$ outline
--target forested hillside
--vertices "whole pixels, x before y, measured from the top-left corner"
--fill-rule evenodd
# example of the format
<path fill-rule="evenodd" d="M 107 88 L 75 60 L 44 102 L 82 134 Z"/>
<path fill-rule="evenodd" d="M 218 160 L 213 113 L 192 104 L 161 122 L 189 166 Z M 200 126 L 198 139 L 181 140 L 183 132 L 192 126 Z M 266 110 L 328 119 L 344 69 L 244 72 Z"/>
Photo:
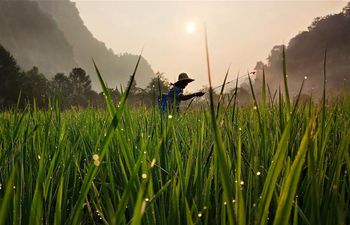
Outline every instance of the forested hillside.
<path fill-rule="evenodd" d="M 26 70 L 35 66 L 39 67 L 45 76 L 51 78 L 58 72 L 68 73 L 74 67 L 83 67 L 91 76 L 93 89 L 99 89 L 99 87 L 91 59 L 93 57 L 99 66 L 104 77 L 110 87 L 120 87 L 121 84 L 125 85 L 135 65 L 138 56 L 127 53 L 121 53 L 115 54 L 112 50 L 108 49 L 104 43 L 96 39 L 84 24 L 74 3 L 67 0 L 45 1 L 31 1 L 27 0 L 11 1 L 0 0 L 0 24 L 1 28 L 0 37 L 0 44 L 9 50 L 21 67 Z M 147 82 L 154 76 L 154 72 L 146 60 L 142 58 L 136 79 L 138 86 L 146 86 Z"/>
<path fill-rule="evenodd" d="M 322 92 L 323 67 L 325 52 L 327 48 L 326 72 L 327 74 L 327 85 L 331 92 L 338 92 L 343 86 L 350 87 L 350 81 L 350 2 L 341 13 L 322 17 L 315 18 L 313 22 L 306 31 L 301 32 L 290 40 L 286 48 L 286 58 L 288 79 L 294 93 L 296 93 L 303 79 L 307 78 L 305 85 L 305 91 L 310 92 L 311 90 L 316 94 Z M 256 66 L 257 72 L 257 84 L 261 80 L 262 68 L 265 68 L 267 81 L 272 89 L 278 89 L 279 86 L 283 87 L 282 83 L 282 45 L 278 45 L 273 47 L 270 54 L 267 59 L 267 63 L 258 62 Z"/>

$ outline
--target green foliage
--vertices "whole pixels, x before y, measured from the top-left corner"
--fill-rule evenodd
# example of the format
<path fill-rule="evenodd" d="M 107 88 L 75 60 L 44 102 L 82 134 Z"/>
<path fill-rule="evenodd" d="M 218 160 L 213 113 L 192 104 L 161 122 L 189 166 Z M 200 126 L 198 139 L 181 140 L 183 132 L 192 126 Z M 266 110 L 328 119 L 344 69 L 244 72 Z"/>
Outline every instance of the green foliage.
<path fill-rule="evenodd" d="M 203 108 L 184 115 L 178 114 L 165 117 L 156 110 L 142 108 L 130 109 L 127 101 L 132 92 L 132 86 L 141 57 L 139 57 L 128 86 L 122 94 L 118 106 L 113 103 L 112 92 L 106 85 L 96 65 L 95 69 L 103 91 L 103 95 L 108 111 L 89 108 L 85 110 L 71 109 L 63 112 L 56 106 L 48 104 L 50 110 L 40 111 L 35 104 L 20 111 L 16 108 L 0 113 L 0 224 L 207 224 L 346 224 L 350 222 L 349 193 L 350 180 L 348 174 L 350 167 L 350 99 L 346 98 L 332 105 L 327 105 L 326 86 L 326 52 L 324 56 L 324 83 L 322 104 L 299 101 L 300 93 L 292 109 L 289 97 L 285 55 L 281 61 L 285 86 L 284 91 L 280 90 L 277 104 L 272 97 L 266 99 L 266 82 L 264 72 L 261 91 L 262 99 L 258 99 L 251 80 L 248 75 L 253 105 L 241 106 L 236 99 L 242 93 L 235 86 L 233 103 L 219 102 L 215 111 L 211 80 L 208 48 L 206 45 L 210 100 L 210 109 Z M 65 87 L 81 94 L 90 89 L 88 80 L 82 71 L 75 70 L 68 78 L 61 74 L 55 77 L 55 87 L 62 91 Z M 35 68 L 26 75 L 38 81 L 36 85 L 43 85 L 39 71 Z"/>
<path fill-rule="evenodd" d="M 261 125 L 256 111 L 252 106 L 239 108 L 232 123 L 232 108 L 216 122 L 221 136 L 213 146 L 215 138 L 212 121 L 206 111 L 193 111 L 185 117 L 180 115 L 162 119 L 157 112 L 152 110 L 130 109 L 126 105 L 117 125 L 111 113 L 94 109 L 61 111 L 56 107 L 52 111 L 26 110 L 20 113 L 14 110 L 0 114 L 0 184 L 1 224 L 24 223 L 63 224 L 81 223 L 138 224 L 183 224 L 190 222 L 197 224 L 227 224 L 229 215 L 249 224 L 272 224 L 279 214 L 287 223 L 307 224 L 311 221 L 320 221 L 324 224 L 346 224 L 349 219 L 349 178 L 347 174 L 350 168 L 349 148 L 350 102 L 346 101 L 326 108 L 324 126 L 322 117 L 313 104 L 298 106 L 284 129 L 280 126 L 279 113 L 283 114 L 281 118 L 286 119 L 287 110 L 278 106 L 267 106 L 264 114 L 261 109 Z M 268 132 L 262 135 L 260 126 L 265 127 Z M 314 122 L 312 127 L 307 125 L 312 117 Z M 233 191 L 228 195 L 224 194 L 229 187 Z M 215 154 L 210 154 L 212 147 Z M 100 157 L 94 159 L 95 153 Z M 305 145 L 305 136 L 308 140 Z M 230 211 L 229 204 L 233 207 Z"/>
<path fill-rule="evenodd" d="M 89 106 L 94 107 L 105 107 L 106 105 L 103 99 L 103 91 L 99 94 L 91 89 L 91 79 L 84 69 L 80 68 L 73 68 L 67 77 L 64 73 L 57 73 L 50 81 L 40 72 L 38 67 L 33 67 L 30 71 L 22 72 L 14 59 L 7 50 L 0 46 L 0 77 L 2 81 L 0 84 L 0 110 L 14 107 L 19 102 L 18 107 L 25 108 L 28 104 L 33 106 L 34 104 L 41 109 L 47 108 L 50 102 L 58 102 L 63 109 L 67 109 L 73 107 L 78 107 L 85 108 Z M 131 83 L 130 90 L 130 96 L 128 100 L 129 104 L 135 106 L 150 106 L 152 101 L 155 106 L 156 99 L 159 94 L 159 87 L 162 92 L 168 91 L 168 82 L 159 72 L 159 80 L 157 76 L 151 80 L 148 86 L 147 90 L 138 87 L 135 80 Z M 108 88 L 108 92 L 116 105 L 121 99 L 121 93 L 118 88 L 112 89 Z"/>
<path fill-rule="evenodd" d="M 0 46 L 0 100 L 0 108 L 2 108 L 7 105 L 11 105 L 16 103 L 17 97 L 19 93 L 19 87 L 18 89 L 20 76 L 19 72 L 20 70 L 15 60 L 7 50 L 1 45 Z"/>
<path fill-rule="evenodd" d="M 38 107 L 44 107 L 47 103 L 49 96 L 49 82 L 42 73 L 40 73 L 38 68 L 37 67 L 33 67 L 32 69 L 24 73 L 23 78 L 22 76 L 20 88 L 24 101 L 23 105 L 36 101 Z"/>
<path fill-rule="evenodd" d="M 327 88 L 331 90 L 329 97 L 339 94 L 343 86 L 349 88 L 350 84 L 347 77 L 350 72 L 349 60 L 350 54 L 350 3 L 348 3 L 340 13 L 315 18 L 311 25 L 309 26 L 307 31 L 302 31 L 290 40 L 285 50 L 283 45 L 277 45 L 272 48 L 265 65 L 259 61 L 256 66 L 258 73 L 257 79 L 261 81 L 262 69 L 265 68 L 266 74 L 266 79 L 269 84 L 272 91 L 278 90 L 279 87 L 284 87 L 284 81 L 280 75 L 285 72 L 284 68 L 288 68 L 288 77 L 290 97 L 297 94 L 301 81 L 307 76 L 308 81 L 305 85 L 308 94 L 310 94 L 309 90 L 313 88 L 313 95 L 322 99 L 322 88 L 323 52 L 325 48 L 328 48 L 328 75 Z M 286 65 L 282 65 L 282 54 L 287 55 Z"/>

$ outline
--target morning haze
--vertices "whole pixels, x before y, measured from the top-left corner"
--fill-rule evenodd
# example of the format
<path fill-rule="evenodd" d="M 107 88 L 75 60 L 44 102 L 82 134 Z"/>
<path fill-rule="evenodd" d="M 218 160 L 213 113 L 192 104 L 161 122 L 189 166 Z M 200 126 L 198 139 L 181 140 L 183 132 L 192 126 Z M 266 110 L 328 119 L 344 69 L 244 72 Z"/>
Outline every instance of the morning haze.
<path fill-rule="evenodd" d="M 309 224 L 336 225 L 350 224 L 350 2 L 336 1 L 321 2 L 309 1 L 180 1 L 91 1 L 51 0 L 0 0 L 0 225 L 15 224 L 43 225 L 52 224 L 174 225 L 178 224 L 265 225 Z M 238 72 L 245 77 L 242 82 L 231 82 Z M 229 64 L 231 69 L 228 79 L 223 79 Z M 209 40 L 202 29 L 205 22 Z M 139 54 L 144 45 L 143 55 Z"/>
<path fill-rule="evenodd" d="M 257 61 L 265 61 L 274 45 L 288 44 L 289 40 L 300 32 L 306 30 L 314 18 L 341 12 L 342 8 L 346 5 L 346 1 L 215 1 L 115 1 L 76 1 L 76 5 L 85 24 L 96 38 L 104 42 L 116 52 L 130 52 L 135 54 L 139 53 L 141 48 L 145 44 L 144 56 L 155 71 L 164 72 L 166 77 L 171 81 L 176 81 L 178 73 L 186 71 L 197 81 L 190 85 L 187 89 L 197 89 L 207 84 L 204 46 L 203 23 L 205 22 L 207 26 L 209 42 L 209 48 L 215 85 L 221 83 L 228 67 L 231 63 L 231 73 L 229 79 L 233 79 L 238 72 L 245 74 L 249 70 L 253 70 Z M 189 29 L 190 23 L 195 24 Z M 193 32 L 188 31 L 193 28 Z"/>

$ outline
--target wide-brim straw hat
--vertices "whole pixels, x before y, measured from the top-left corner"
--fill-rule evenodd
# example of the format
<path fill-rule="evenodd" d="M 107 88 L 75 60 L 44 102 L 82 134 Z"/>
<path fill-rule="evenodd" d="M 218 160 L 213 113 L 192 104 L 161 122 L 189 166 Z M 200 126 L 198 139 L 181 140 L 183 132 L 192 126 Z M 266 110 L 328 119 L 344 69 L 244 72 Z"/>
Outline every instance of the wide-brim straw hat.
<path fill-rule="evenodd" d="M 178 80 L 178 81 L 173 84 L 176 85 L 182 83 L 187 83 L 187 84 L 195 80 L 191 78 L 189 78 L 189 76 L 185 73 L 181 73 L 180 75 L 179 73 Z"/>

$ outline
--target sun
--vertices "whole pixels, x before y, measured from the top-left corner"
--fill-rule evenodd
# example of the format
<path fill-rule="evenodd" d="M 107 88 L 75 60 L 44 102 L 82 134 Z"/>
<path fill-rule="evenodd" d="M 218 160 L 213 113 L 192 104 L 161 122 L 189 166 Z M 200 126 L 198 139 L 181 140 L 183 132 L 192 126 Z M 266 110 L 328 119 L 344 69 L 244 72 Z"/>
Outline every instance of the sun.
<path fill-rule="evenodd" d="M 186 28 L 187 33 L 191 33 L 190 34 L 195 32 L 196 30 L 196 25 L 193 21 L 189 21 L 188 23 L 187 21 Z"/>

